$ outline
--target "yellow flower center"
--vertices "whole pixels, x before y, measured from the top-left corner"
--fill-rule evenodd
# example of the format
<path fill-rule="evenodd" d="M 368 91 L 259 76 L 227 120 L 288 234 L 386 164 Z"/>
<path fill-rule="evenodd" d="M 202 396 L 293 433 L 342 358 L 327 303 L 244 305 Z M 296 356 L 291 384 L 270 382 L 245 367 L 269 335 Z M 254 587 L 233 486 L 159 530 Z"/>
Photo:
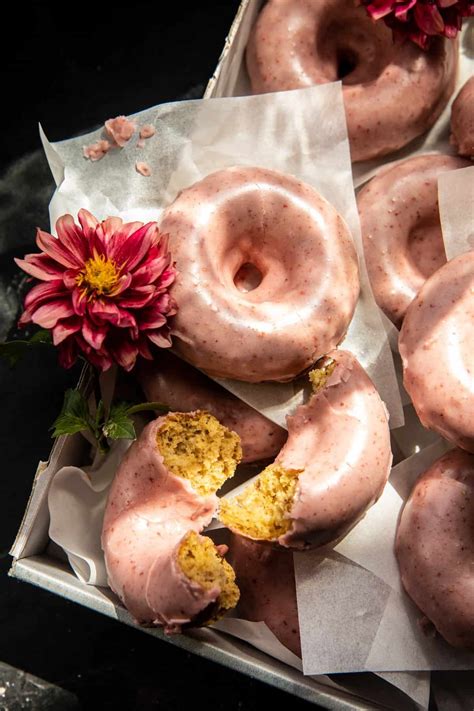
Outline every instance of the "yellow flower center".
<path fill-rule="evenodd" d="M 116 287 L 117 287 L 120 275 L 120 271 L 112 260 L 108 260 L 102 255 L 96 255 L 85 262 L 83 270 L 77 275 L 76 280 L 79 287 L 83 287 L 84 291 L 84 295 L 89 295 L 89 299 L 95 296 L 110 296 Z"/>

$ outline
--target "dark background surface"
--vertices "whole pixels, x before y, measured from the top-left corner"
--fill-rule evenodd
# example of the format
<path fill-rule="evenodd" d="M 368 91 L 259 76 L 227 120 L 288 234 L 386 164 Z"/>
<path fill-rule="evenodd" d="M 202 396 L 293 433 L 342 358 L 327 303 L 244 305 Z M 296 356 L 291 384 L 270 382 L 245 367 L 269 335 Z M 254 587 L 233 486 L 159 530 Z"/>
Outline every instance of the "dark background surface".
<path fill-rule="evenodd" d="M 143 2 L 101 6 L 88 0 L 77 5 L 47 1 L 9 4 L 8 20 L 4 15 L 0 60 L 3 129 L 0 133 L 0 342 L 10 333 L 18 313 L 21 278 L 11 259 L 34 249 L 35 226 L 48 227 L 47 205 L 53 190 L 53 182 L 40 148 L 37 123 L 41 122 L 50 140 L 58 140 L 92 129 L 109 117 L 134 112 L 152 105 L 189 95 L 198 97 L 213 72 L 239 1 L 177 3 Z M 74 697 L 36 689 L 25 679 L 0 666 L 0 687 L 7 688 L 0 697 L 0 709 L 141 709 L 179 709 L 202 702 L 210 709 L 258 709 L 265 704 L 290 703 L 292 710 L 310 706 L 232 671 L 207 662 L 60 598 L 7 577 L 11 559 L 7 556 L 24 511 L 38 459 L 47 459 L 51 444 L 48 428 L 60 409 L 64 388 L 75 384 L 79 371 L 64 372 L 56 365 L 54 353 L 37 351 L 28 355 L 12 372 L 0 361 L 1 451 L 0 574 L 0 660 L 72 692 Z"/>

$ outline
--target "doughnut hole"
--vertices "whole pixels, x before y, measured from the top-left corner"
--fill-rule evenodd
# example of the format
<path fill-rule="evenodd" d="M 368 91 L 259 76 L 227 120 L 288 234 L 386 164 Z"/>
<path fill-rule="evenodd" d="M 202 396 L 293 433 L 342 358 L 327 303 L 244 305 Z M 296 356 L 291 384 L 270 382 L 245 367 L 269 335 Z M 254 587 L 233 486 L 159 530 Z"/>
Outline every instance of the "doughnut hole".
<path fill-rule="evenodd" d="M 263 471 L 252 483 L 247 486 L 241 494 L 233 499 L 221 501 L 219 518 L 224 525 L 235 532 L 256 540 L 274 540 L 288 531 L 292 524 L 290 514 L 301 470 L 288 470 L 276 463 L 267 466 Z"/>
<path fill-rule="evenodd" d="M 215 603 L 204 611 L 204 619 L 200 622 L 203 624 L 212 622 L 218 619 L 228 611 L 236 606 L 240 596 L 239 590 L 235 582 L 235 575 L 234 571 L 227 561 L 222 557 L 211 539 L 191 531 L 185 537 L 179 547 L 177 559 L 180 568 L 187 578 L 208 591 L 220 587 L 220 592 Z"/>
<path fill-rule="evenodd" d="M 237 271 L 234 277 L 234 283 L 238 290 L 243 293 L 247 293 L 257 288 L 261 283 L 263 276 L 257 266 L 249 262 L 244 262 Z"/>
<path fill-rule="evenodd" d="M 421 216 L 420 218 L 410 231 L 408 239 L 408 256 L 414 271 L 418 273 L 422 282 L 423 282 L 442 266 L 446 261 L 446 257 L 438 209 L 436 204 L 436 210 Z"/>
<path fill-rule="evenodd" d="M 317 51 L 325 77 L 326 81 L 342 80 L 345 85 L 364 83 L 375 80 L 383 71 L 391 59 L 391 40 L 387 42 L 388 29 L 373 22 L 362 14 L 359 8 L 349 7 L 342 8 L 338 14 L 338 18 L 326 17 L 318 28 L 316 39 Z"/>
<path fill-rule="evenodd" d="M 195 413 L 175 413 L 168 415 L 157 433 L 157 445 L 166 466 L 174 475 L 187 479 L 199 494 L 205 496 L 216 492 L 226 480 L 233 476 L 237 465 L 243 456 L 238 435 L 220 424 L 215 417 L 205 412 Z"/>

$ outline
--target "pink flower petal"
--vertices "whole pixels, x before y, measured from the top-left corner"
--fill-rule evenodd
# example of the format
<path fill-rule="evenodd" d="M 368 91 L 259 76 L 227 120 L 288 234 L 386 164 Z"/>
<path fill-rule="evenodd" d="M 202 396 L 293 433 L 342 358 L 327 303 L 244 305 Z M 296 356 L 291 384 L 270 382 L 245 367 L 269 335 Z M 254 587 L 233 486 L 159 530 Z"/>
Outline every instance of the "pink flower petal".
<path fill-rule="evenodd" d="M 98 228 L 101 232 L 106 243 L 110 240 L 112 236 L 122 228 L 123 222 L 121 218 L 117 217 L 109 217 L 104 220 Z"/>
<path fill-rule="evenodd" d="M 139 354 L 140 355 L 144 358 L 148 360 L 153 360 L 153 355 L 150 350 L 149 346 L 145 338 L 140 338 L 137 342 L 137 346 Z"/>
<path fill-rule="evenodd" d="M 74 311 L 72 307 L 69 299 L 56 299 L 58 300 L 53 300 L 43 305 L 33 314 L 32 319 L 33 322 L 46 329 L 50 329 L 54 328 L 59 320 L 68 318 L 74 315 Z"/>
<path fill-rule="evenodd" d="M 82 233 L 75 223 L 73 217 L 67 213 L 56 221 L 56 229 L 59 240 L 64 247 L 74 254 L 80 263 L 84 262 L 88 256 L 87 246 Z"/>
<path fill-rule="evenodd" d="M 144 225 L 124 240 L 113 256 L 114 260 L 118 266 L 131 271 L 137 266 L 155 243 L 158 231 L 155 221 Z"/>
<path fill-rule="evenodd" d="M 77 317 L 72 317 L 69 319 L 63 320 L 58 322 L 56 326 L 52 329 L 53 343 L 56 347 L 60 344 L 67 338 L 81 329 L 81 320 Z"/>
<path fill-rule="evenodd" d="M 84 235 L 86 239 L 90 239 L 91 235 L 95 233 L 96 229 L 99 224 L 99 222 L 88 210 L 84 209 L 80 209 L 78 213 L 78 219 L 83 231 Z"/>
<path fill-rule="evenodd" d="M 120 311 L 117 305 L 110 301 L 95 300 L 90 303 L 88 310 L 91 318 L 95 323 L 99 323 L 106 321 L 114 325 L 118 325 L 120 318 Z"/>
<path fill-rule="evenodd" d="M 68 268 L 79 268 L 81 265 L 81 258 L 71 253 L 68 249 L 63 246 L 59 240 L 48 233 L 47 233 L 39 229 L 37 231 L 36 240 L 38 247 L 50 257 L 60 264 Z"/>
<path fill-rule="evenodd" d="M 155 293 L 155 288 L 151 285 L 149 286 L 143 286 L 136 289 L 130 289 L 119 299 L 120 306 L 126 308 L 141 308 L 147 304 L 153 297 Z"/>
<path fill-rule="evenodd" d="M 16 258 L 14 260 L 18 267 L 31 276 L 43 281 L 52 281 L 62 277 L 63 271 L 56 262 L 55 262 L 46 255 L 40 254 L 27 254 L 23 260 Z"/>
<path fill-rule="evenodd" d="M 73 336 L 68 338 L 59 344 L 58 349 L 58 357 L 61 367 L 68 369 L 72 367 L 76 361 L 77 357 L 77 347 L 76 342 Z"/>
<path fill-rule="evenodd" d="M 94 350 L 99 350 L 101 349 L 105 338 L 107 334 L 107 326 L 98 326 L 92 323 L 88 319 L 84 319 L 82 323 L 82 328 L 81 332 L 84 339 Z"/>
<path fill-rule="evenodd" d="M 422 31 L 429 35 L 435 35 L 443 32 L 444 28 L 444 21 L 438 9 L 435 5 L 427 5 L 417 4 L 414 9 L 415 21 Z"/>
<path fill-rule="evenodd" d="M 80 290 L 76 287 L 72 293 L 72 305 L 75 314 L 79 316 L 83 316 L 86 312 L 87 306 L 87 298 L 84 292 Z"/>
<path fill-rule="evenodd" d="M 28 308 L 32 307 L 35 308 L 45 301 L 53 297 L 63 296 L 67 293 L 61 280 L 51 280 L 53 281 L 44 282 L 36 285 L 28 292 L 25 298 L 24 306 Z"/>
<path fill-rule="evenodd" d="M 146 334 L 151 341 L 156 345 L 161 348 L 167 348 L 171 346 L 172 342 L 169 333 L 168 333 L 162 329 L 161 331 L 147 331 Z"/>
<path fill-rule="evenodd" d="M 116 363 L 127 371 L 129 371 L 134 367 L 138 353 L 138 349 L 137 345 L 126 341 L 115 343 L 110 349 L 111 354 Z"/>

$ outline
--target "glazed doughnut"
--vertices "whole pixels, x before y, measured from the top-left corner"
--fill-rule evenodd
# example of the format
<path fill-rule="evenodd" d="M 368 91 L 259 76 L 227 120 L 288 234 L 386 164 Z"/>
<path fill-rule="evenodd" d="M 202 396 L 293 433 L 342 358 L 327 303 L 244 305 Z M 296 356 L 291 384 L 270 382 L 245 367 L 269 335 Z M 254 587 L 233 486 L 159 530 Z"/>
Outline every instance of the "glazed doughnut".
<path fill-rule="evenodd" d="M 236 613 L 238 617 L 252 621 L 263 621 L 282 644 L 295 654 L 301 658 L 301 651 L 293 557 L 293 552 L 286 550 L 255 542 L 237 535 L 232 535 L 229 544 L 228 560 L 236 575 L 236 581 L 240 591 L 240 599 Z"/>
<path fill-rule="evenodd" d="M 396 550 L 403 586 L 408 594 L 448 643 L 456 647 L 466 647 L 474 650 L 474 456 L 458 449 L 449 452 L 439 459 L 418 479 L 404 508 L 399 523 L 396 540 Z"/>
<path fill-rule="evenodd" d="M 180 307 L 173 321 L 173 346 L 178 355 L 210 375 L 252 382 L 292 380 L 338 344 L 343 339 L 352 317 L 359 294 L 359 284 L 357 256 L 348 227 L 334 208 L 311 187 L 288 175 L 262 168 L 232 167 L 212 174 L 182 192 L 164 214 L 160 229 L 170 237 L 170 246 L 179 274 L 170 291 Z"/>
<path fill-rule="evenodd" d="M 410 304 L 427 278 L 446 262 L 446 257 L 441 229 L 438 202 L 438 178 L 441 173 L 465 167 L 469 164 L 461 158 L 437 155 L 426 155 L 410 158 L 382 171 L 365 186 L 358 196 L 358 203 L 366 264 L 376 302 L 392 322 L 399 327 Z"/>
<path fill-rule="evenodd" d="M 352 160 L 359 161 L 387 154 L 404 146 L 432 126 L 440 115 L 454 89 L 456 76 L 458 47 L 456 42 L 437 38 L 428 51 L 423 51 L 411 42 L 393 43 L 390 29 L 380 22 L 374 23 L 353 0 L 269 0 L 263 8 L 253 29 L 247 48 L 247 65 L 253 93 L 295 89 L 342 79 L 344 100 Z"/>
<path fill-rule="evenodd" d="M 453 103 L 451 113 L 451 142 L 455 147 L 459 154 L 468 158 L 474 159 L 474 75 L 464 85 Z"/>
<path fill-rule="evenodd" d="M 163 349 L 155 362 L 143 361 L 138 371 L 138 378 L 147 400 L 153 402 L 160 401 L 167 404 L 171 410 L 185 412 L 196 410 L 204 410 L 210 412 L 223 425 L 239 435 L 243 452 L 242 461 L 247 463 L 274 457 L 284 444 L 288 433 L 254 409 L 197 370 L 169 352 Z"/>
<path fill-rule="evenodd" d="M 387 411 L 372 382 L 358 362 L 350 353 L 338 350 L 330 353 L 310 375 L 315 392 L 306 404 L 298 407 L 293 415 L 287 418 L 289 439 L 273 462 L 235 498 L 221 501 L 219 517 L 223 524 L 235 533 L 255 540 L 270 541 L 287 548 L 303 549 L 325 545 L 344 536 L 379 497 L 388 478 L 392 459 Z"/>
<path fill-rule="evenodd" d="M 199 534 L 209 524 L 217 507 L 216 490 L 233 474 L 241 454 L 238 436 L 220 425 L 211 414 L 198 413 L 175 413 L 157 419 L 147 425 L 137 441 L 132 444 L 119 467 L 109 493 L 103 525 L 102 540 L 109 585 L 140 624 L 163 625 L 167 632 L 176 632 L 190 624 L 202 624 L 218 617 L 237 603 L 239 595 L 232 569 L 222 557 L 223 550 L 215 547 L 212 540 Z"/>
<path fill-rule="evenodd" d="M 474 453 L 474 358 L 473 354 L 474 334 L 474 252 L 467 252 L 450 261 L 428 279 L 407 311 L 400 334 L 399 349 L 403 364 L 403 380 L 420 420 L 424 426 L 437 432 L 461 448 Z"/>

